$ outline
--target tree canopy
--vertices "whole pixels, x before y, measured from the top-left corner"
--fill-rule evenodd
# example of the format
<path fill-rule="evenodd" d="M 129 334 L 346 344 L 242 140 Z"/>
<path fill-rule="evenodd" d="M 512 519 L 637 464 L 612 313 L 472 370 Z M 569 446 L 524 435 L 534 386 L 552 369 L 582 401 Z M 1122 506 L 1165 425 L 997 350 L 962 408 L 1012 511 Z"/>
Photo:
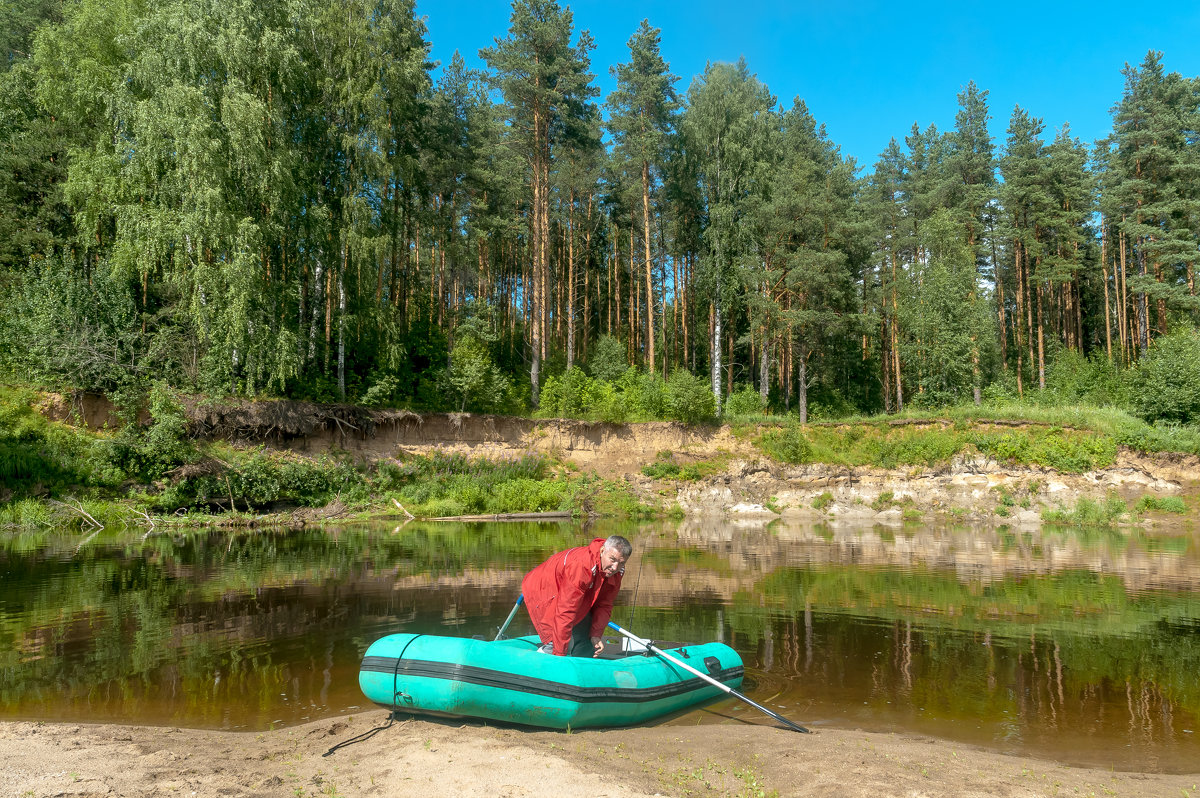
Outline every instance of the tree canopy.
<path fill-rule="evenodd" d="M 58 387 L 111 391 L 163 379 L 180 389 L 223 395 L 272 395 L 444 409 L 537 409 L 544 381 L 592 363 L 615 385 L 627 364 L 667 385 L 675 373 L 705 374 L 717 414 L 734 392 L 758 391 L 760 407 L 813 415 L 981 400 L 984 395 L 1044 396 L 1060 358 L 1087 358 L 1133 374 L 1159 340 L 1198 323 L 1195 268 L 1200 230 L 1200 81 L 1169 71 L 1160 52 L 1126 68 L 1110 136 L 1091 146 L 1016 106 L 1003 136 L 992 138 L 988 91 L 969 80 L 959 93 L 953 130 L 917 125 L 897 135 L 870 169 L 844 156 L 800 97 L 782 104 L 745 61 L 710 64 L 682 90 L 660 50 L 661 32 L 646 19 L 630 34 L 627 60 L 610 67 L 617 86 L 602 102 L 592 74 L 593 39 L 556 0 L 514 0 L 508 28 L 480 53 L 487 69 L 471 71 L 458 53 L 444 68 L 431 62 L 427 33 L 411 0 L 163 3 L 23 0 L 5 6 L 0 73 L 0 284 L 9 300 L 0 312 L 0 369 L 12 376 Z"/>

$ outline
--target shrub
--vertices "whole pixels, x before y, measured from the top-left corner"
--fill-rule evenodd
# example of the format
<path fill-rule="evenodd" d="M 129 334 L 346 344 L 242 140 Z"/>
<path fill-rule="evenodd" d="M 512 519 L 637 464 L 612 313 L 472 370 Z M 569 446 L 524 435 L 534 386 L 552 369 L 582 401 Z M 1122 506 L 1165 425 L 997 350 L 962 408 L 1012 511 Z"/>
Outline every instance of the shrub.
<path fill-rule="evenodd" d="M 666 384 L 667 413 L 669 417 L 686 423 L 696 423 L 712 420 L 716 413 L 715 397 L 707 381 L 684 370 L 680 370 L 672 373 Z"/>
<path fill-rule="evenodd" d="M 628 417 L 629 409 L 624 397 L 612 383 L 599 380 L 593 380 L 585 396 L 585 403 L 590 410 L 590 414 L 603 421 L 616 423 L 625 421 Z"/>
<path fill-rule="evenodd" d="M 1039 392 L 1031 392 L 1031 399 L 1041 399 L 1043 403 L 1056 405 L 1085 403 L 1100 406 L 1126 406 L 1128 402 L 1128 386 L 1117 367 L 1101 354 L 1086 358 L 1080 353 L 1064 348 L 1056 352 L 1047 370 L 1047 391 L 1039 397 Z"/>
<path fill-rule="evenodd" d="M 399 385 L 399 381 L 394 375 L 384 374 L 373 378 L 369 388 L 364 393 L 358 402 L 363 406 L 372 408 L 384 406 L 391 401 Z"/>
<path fill-rule="evenodd" d="M 559 377 L 548 378 L 541 397 L 541 409 L 546 412 L 572 417 L 580 416 L 588 405 L 587 397 L 593 381 L 577 366 L 571 368 Z"/>
<path fill-rule="evenodd" d="M 825 491 L 813 499 L 812 503 L 812 507 L 817 510 L 821 510 L 833 503 L 833 496 L 831 492 Z"/>
<path fill-rule="evenodd" d="M 730 416 L 745 416 L 761 414 L 765 407 L 760 392 L 751 385 L 744 385 L 733 392 L 726 398 L 725 413 Z"/>
<path fill-rule="evenodd" d="M 655 419 L 663 418 L 668 416 L 668 386 L 656 372 L 638 373 L 629 401 L 643 417 Z"/>
<path fill-rule="evenodd" d="M 1133 378 L 1132 407 L 1137 414 L 1150 421 L 1164 420 L 1185 423 L 1200 422 L 1200 333 L 1194 329 L 1183 329 L 1156 340 L 1140 361 L 1136 374 Z"/>
<path fill-rule="evenodd" d="M 617 339 L 607 335 L 602 335 L 597 341 L 592 350 L 588 363 L 589 370 L 595 379 L 611 382 L 618 380 L 626 371 L 629 365 L 626 359 L 625 348 Z"/>
<path fill-rule="evenodd" d="M 791 425 L 782 429 L 766 431 L 756 443 L 767 455 L 778 461 L 791 464 L 799 464 L 812 461 L 813 447 L 798 425 Z"/>
<path fill-rule="evenodd" d="M 459 411 L 484 412 L 494 412 L 503 406 L 509 394 L 509 381 L 494 364 L 485 341 L 473 335 L 463 335 L 454 346 L 450 355 L 450 362 L 442 379 L 446 391 L 457 402 Z"/>
<path fill-rule="evenodd" d="M 1136 504 L 1134 509 L 1138 514 L 1148 511 L 1155 511 L 1179 514 L 1184 514 L 1188 511 L 1186 504 L 1182 498 L 1177 496 L 1159 497 L 1143 495 Z"/>
<path fill-rule="evenodd" d="M 1043 520 L 1049 523 L 1067 524 L 1077 526 L 1115 526 L 1129 510 L 1125 503 L 1116 493 L 1109 493 L 1104 502 L 1097 502 L 1085 497 L 1080 498 L 1073 509 L 1057 508 L 1043 511 Z"/>

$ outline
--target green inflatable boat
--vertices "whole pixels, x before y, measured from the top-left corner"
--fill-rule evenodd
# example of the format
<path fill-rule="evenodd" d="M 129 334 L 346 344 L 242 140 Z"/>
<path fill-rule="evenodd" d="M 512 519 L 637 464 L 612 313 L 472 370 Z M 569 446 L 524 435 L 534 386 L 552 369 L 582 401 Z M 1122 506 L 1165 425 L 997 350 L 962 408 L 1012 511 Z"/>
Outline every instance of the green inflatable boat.
<path fill-rule="evenodd" d="M 743 663 L 736 651 L 721 642 L 665 649 L 669 656 L 726 686 L 724 690 L 665 658 L 648 652 L 622 652 L 619 656 L 593 659 L 556 656 L 540 653 L 536 636 L 490 641 L 419 634 L 393 634 L 374 642 L 364 654 L 359 677 L 362 692 L 375 704 L 402 711 L 473 717 L 548 728 L 575 728 L 634 725 L 720 696 L 743 683 Z"/>

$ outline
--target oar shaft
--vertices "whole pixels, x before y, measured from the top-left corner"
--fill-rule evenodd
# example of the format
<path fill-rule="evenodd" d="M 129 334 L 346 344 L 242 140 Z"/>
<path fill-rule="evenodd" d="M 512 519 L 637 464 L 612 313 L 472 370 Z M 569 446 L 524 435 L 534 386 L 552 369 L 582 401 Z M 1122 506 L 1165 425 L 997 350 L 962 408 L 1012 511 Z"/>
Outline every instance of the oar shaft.
<path fill-rule="evenodd" d="M 702 672 L 672 655 L 664 651 L 649 641 L 643 639 L 614 623 L 610 621 L 607 626 L 648 649 L 657 655 L 695 675 L 726 693 L 735 697 L 763 712 L 794 730 L 804 733 L 811 733 L 808 729 L 795 723 L 750 699 L 745 695 Z"/>
<path fill-rule="evenodd" d="M 495 640 L 499 640 L 503 637 L 504 633 L 514 618 L 523 602 L 523 594 L 520 594 L 513 608 L 498 632 Z"/>

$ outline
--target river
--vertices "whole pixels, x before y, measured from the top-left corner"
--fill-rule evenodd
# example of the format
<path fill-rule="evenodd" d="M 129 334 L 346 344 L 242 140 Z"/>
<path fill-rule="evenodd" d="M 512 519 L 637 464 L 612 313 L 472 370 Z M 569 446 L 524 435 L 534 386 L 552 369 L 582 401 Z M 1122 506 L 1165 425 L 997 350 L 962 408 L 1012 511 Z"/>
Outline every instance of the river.
<path fill-rule="evenodd" d="M 356 682 L 361 654 L 374 639 L 396 631 L 491 637 L 512 608 L 524 572 L 555 550 L 616 532 L 635 543 L 614 618 L 640 635 L 663 641 L 725 641 L 740 653 L 746 665 L 745 694 L 773 710 L 819 731 L 823 726 L 914 733 L 1081 765 L 1174 773 L 1192 771 L 1200 757 L 1200 537 L 1191 529 L 1142 530 L 823 526 L 687 520 L 636 525 L 605 522 L 365 525 L 294 532 L 173 530 L 151 534 L 106 532 L 87 538 L 60 529 L 0 538 L 0 718 L 161 725 L 253 731 L 368 710 Z M 737 701 L 723 701 L 665 721 L 682 725 L 772 721 Z M 512 633 L 532 630 L 522 611 Z"/>

